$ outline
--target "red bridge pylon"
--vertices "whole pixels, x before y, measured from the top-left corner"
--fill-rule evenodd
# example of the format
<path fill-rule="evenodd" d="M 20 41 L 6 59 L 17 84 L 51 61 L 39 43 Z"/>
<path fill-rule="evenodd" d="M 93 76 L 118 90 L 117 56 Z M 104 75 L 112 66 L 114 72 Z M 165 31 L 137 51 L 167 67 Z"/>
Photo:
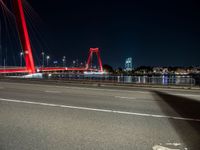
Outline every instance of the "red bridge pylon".
<path fill-rule="evenodd" d="M 102 61 L 100 55 L 99 48 L 90 48 L 89 55 L 87 62 L 86 67 L 87 70 L 92 69 L 91 66 L 91 62 L 93 54 L 96 54 L 97 56 L 100 69 L 100 72 L 104 72 L 103 71 Z"/>
<path fill-rule="evenodd" d="M 26 65 L 26 68 L 29 74 L 32 74 L 36 72 L 33 58 L 32 54 L 32 50 L 30 42 L 30 40 L 27 27 L 24 11 L 23 7 L 22 0 L 13 0 L 14 4 L 16 20 L 18 29 L 19 36 L 21 44 L 24 54 L 25 61 Z"/>

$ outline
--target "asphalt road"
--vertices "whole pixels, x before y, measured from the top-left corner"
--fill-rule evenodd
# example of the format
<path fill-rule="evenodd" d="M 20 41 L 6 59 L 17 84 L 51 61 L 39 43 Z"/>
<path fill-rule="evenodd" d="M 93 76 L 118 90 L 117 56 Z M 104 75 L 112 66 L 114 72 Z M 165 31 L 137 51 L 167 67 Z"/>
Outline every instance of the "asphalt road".
<path fill-rule="evenodd" d="M 179 150 L 200 150 L 200 91 L 184 90 L 145 89 L 139 89 L 135 88 L 131 89 L 100 88 L 46 85 L 41 84 L 9 83 L 0 81 L 0 150 L 66 150 L 83 149 L 88 150 L 92 149 L 135 150 L 169 150 L 174 149 Z"/>

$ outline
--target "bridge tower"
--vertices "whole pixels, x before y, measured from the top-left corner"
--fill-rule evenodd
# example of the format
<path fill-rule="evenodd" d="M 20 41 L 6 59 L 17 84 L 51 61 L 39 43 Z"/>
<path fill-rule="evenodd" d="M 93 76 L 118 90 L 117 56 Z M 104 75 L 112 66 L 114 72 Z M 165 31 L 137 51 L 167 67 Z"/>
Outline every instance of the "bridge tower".
<path fill-rule="evenodd" d="M 20 40 L 21 44 L 24 54 L 25 61 L 26 65 L 26 68 L 30 75 L 36 72 L 33 58 L 31 44 L 30 45 L 30 40 L 28 31 L 25 17 L 22 0 L 15 0 L 13 1 L 15 10 L 15 14 L 18 30 Z"/>
<path fill-rule="evenodd" d="M 103 71 L 102 61 L 100 55 L 99 48 L 90 48 L 89 55 L 86 66 L 86 69 L 90 69 L 91 65 L 91 62 L 93 54 L 96 54 L 97 56 L 98 61 L 100 69 L 100 72 L 104 72 Z"/>

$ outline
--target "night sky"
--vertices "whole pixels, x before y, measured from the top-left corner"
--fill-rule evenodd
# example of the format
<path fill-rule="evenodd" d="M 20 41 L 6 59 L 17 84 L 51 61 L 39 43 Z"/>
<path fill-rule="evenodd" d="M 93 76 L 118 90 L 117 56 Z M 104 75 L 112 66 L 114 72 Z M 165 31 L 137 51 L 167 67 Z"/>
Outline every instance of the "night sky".
<path fill-rule="evenodd" d="M 185 1 L 167 0 L 83 0 L 75 0 L 71 1 L 65 0 L 61 0 L 57 1 L 53 0 L 27 0 L 42 19 L 40 20 L 35 17 L 35 22 L 42 34 L 41 39 L 45 46 L 40 48 L 50 55 L 56 60 L 62 60 L 62 56 L 66 56 L 68 65 L 74 60 L 78 59 L 82 61 L 86 60 L 88 53 L 89 47 L 99 47 L 101 50 L 102 59 L 104 64 L 109 64 L 116 68 L 117 67 L 124 67 L 125 58 L 129 57 L 133 57 L 134 62 L 134 66 L 148 65 L 155 66 L 192 66 L 200 65 L 200 6 L 197 2 L 190 0 Z M 41 51 L 36 48 L 37 54 Z M 34 45 L 36 47 L 40 46 Z"/>

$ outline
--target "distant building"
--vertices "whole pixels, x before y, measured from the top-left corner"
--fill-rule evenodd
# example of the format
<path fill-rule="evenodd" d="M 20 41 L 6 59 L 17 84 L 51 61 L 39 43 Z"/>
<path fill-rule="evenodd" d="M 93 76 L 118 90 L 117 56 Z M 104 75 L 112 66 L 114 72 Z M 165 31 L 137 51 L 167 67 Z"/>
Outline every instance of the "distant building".
<path fill-rule="evenodd" d="M 129 59 L 128 57 L 125 61 L 125 71 L 132 71 L 133 69 L 133 64 L 131 56 Z"/>
<path fill-rule="evenodd" d="M 153 73 L 158 74 L 162 74 L 169 73 L 169 72 L 168 68 L 164 67 L 154 67 L 153 69 Z"/>

